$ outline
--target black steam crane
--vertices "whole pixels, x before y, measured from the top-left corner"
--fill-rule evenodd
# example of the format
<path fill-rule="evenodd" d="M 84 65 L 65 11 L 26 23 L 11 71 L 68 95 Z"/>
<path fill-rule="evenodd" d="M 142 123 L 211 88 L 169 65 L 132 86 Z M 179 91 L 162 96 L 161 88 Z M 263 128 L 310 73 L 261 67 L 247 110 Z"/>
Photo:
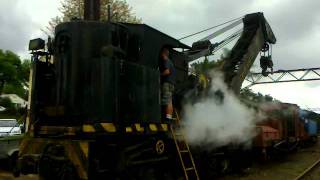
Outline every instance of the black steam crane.
<path fill-rule="evenodd" d="M 262 13 L 248 14 L 243 18 L 199 41 L 194 43 L 191 47 L 145 24 L 133 24 L 110 21 L 110 12 L 108 22 L 99 21 L 100 15 L 100 0 L 84 0 L 84 18 L 75 18 L 56 26 L 54 40 L 49 39 L 46 47 L 44 40 L 36 39 L 30 41 L 29 48 L 32 52 L 32 67 L 27 124 L 27 137 L 21 142 L 18 166 L 15 170 L 16 174 L 38 173 L 43 179 L 127 179 L 177 179 L 181 175 L 188 179 L 198 179 L 206 176 L 206 172 L 216 171 L 209 166 L 203 167 L 198 175 L 196 167 L 197 161 L 205 159 L 210 160 L 207 156 L 198 156 L 194 159 L 186 142 L 176 137 L 181 135 L 172 133 L 171 123 L 163 122 L 161 118 L 160 92 L 159 54 L 162 47 L 170 47 L 172 59 L 177 71 L 176 86 L 177 92 L 185 87 L 185 83 L 189 81 L 188 63 L 200 57 L 210 55 L 233 39 L 240 36 L 220 70 L 225 74 L 225 82 L 237 93 L 249 69 L 259 52 L 267 53 L 269 45 L 276 41 L 271 29 Z M 232 35 L 225 40 L 217 43 L 212 43 L 208 41 L 243 22 L 243 30 Z M 270 58 L 264 55 L 263 62 L 269 62 L 262 68 L 270 67 Z M 176 163 L 180 159 L 182 168 L 177 168 Z"/>
<path fill-rule="evenodd" d="M 229 25 L 226 26 L 192 44 L 192 48 L 185 53 L 188 55 L 188 61 L 191 62 L 204 56 L 208 56 L 213 54 L 226 45 L 237 38 L 239 38 L 231 50 L 230 55 L 223 60 L 223 65 L 220 69 L 223 73 L 225 77 L 225 81 L 233 91 L 237 94 L 239 93 L 242 84 L 258 54 L 260 53 L 260 65 L 262 69 L 262 74 L 265 76 L 268 68 L 273 68 L 273 63 L 271 57 L 271 44 L 276 44 L 276 39 L 269 24 L 265 19 L 262 13 L 246 14 L 243 18 L 239 18 L 229 21 Z M 221 41 L 216 43 L 212 43 L 209 41 L 224 33 L 237 27 L 241 24 L 243 24 L 243 28 L 236 31 Z M 187 36 L 181 39 L 183 39 L 191 36 Z"/>

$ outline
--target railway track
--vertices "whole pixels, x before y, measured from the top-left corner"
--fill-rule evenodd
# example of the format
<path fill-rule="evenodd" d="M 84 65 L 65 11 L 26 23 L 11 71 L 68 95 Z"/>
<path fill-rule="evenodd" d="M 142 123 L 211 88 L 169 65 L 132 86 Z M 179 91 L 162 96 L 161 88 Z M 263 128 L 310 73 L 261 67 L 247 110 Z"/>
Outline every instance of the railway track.
<path fill-rule="evenodd" d="M 8 171 L 2 170 L 0 170 L 0 180 L 39 180 L 38 176 L 34 175 L 21 175 L 21 176 L 17 178 L 13 177 L 12 173 Z"/>
<path fill-rule="evenodd" d="M 298 176 L 294 179 L 297 180 L 310 179 L 314 179 L 316 178 L 313 178 L 313 175 L 316 169 L 319 168 L 320 168 L 320 159 L 318 159 L 318 160 L 306 169 Z M 319 177 L 318 175 L 316 179 L 318 179 L 319 179 Z"/>

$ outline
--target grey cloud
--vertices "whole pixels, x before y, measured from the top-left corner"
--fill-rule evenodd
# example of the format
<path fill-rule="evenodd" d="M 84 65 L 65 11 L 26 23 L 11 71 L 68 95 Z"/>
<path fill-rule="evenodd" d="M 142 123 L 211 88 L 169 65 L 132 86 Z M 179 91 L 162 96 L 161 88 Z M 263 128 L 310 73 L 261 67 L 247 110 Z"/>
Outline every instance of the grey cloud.
<path fill-rule="evenodd" d="M 320 5 L 320 1 L 314 0 L 305 1 L 301 0 L 294 1 L 284 1 L 287 3 L 280 3 L 278 6 L 268 10 L 269 11 L 270 18 L 275 26 L 274 28 L 279 34 L 279 40 L 288 41 L 288 42 L 298 40 L 307 36 L 314 32 L 317 25 L 319 25 L 320 13 L 319 9 Z"/>
<path fill-rule="evenodd" d="M 320 1 L 314 0 L 307 1 L 301 0 L 297 0 L 293 1 L 289 0 L 275 1 L 270 2 L 268 1 L 246 0 L 239 1 L 229 0 L 220 1 L 216 0 L 207 0 L 191 1 L 187 0 L 163 1 L 157 0 L 153 1 L 145 0 L 129 0 L 128 2 L 132 5 L 138 16 L 142 17 L 145 22 L 177 38 L 189 34 L 234 18 L 242 16 L 248 13 L 260 11 L 264 12 L 266 18 L 272 27 L 279 42 L 273 48 L 276 69 L 283 69 L 307 67 L 313 67 L 318 65 L 317 60 L 319 56 L 318 52 L 313 50 L 320 46 L 319 36 L 314 36 L 320 26 L 320 11 L 317 10 L 320 6 Z M 196 40 L 195 38 L 183 42 L 190 43 Z M 171 2 L 169 4 L 164 2 Z"/>
<path fill-rule="evenodd" d="M 0 49 L 10 50 L 17 53 L 21 53 L 27 51 L 26 47 L 27 47 L 29 37 L 30 37 L 33 32 L 33 24 L 31 20 L 31 17 L 26 14 L 21 8 L 17 6 L 17 1 L 8 0 L 0 1 Z"/>
<path fill-rule="evenodd" d="M 249 0 L 243 0 L 239 1 L 229 0 L 220 1 L 216 0 L 151 0 L 127 0 L 132 7 L 137 16 L 142 18 L 144 22 L 178 39 L 183 36 L 246 14 L 259 11 L 264 12 L 265 16 L 271 25 L 278 40 L 277 44 L 273 47 L 273 58 L 275 62 L 276 69 L 283 69 L 307 67 L 313 67 L 318 65 L 317 59 L 319 56 L 317 49 L 320 45 L 320 34 L 316 35 L 320 26 L 320 11 L 317 10 L 320 5 L 320 1 L 314 0 L 273 0 L 269 1 Z M 1 0 L 0 5 L 0 48 L 12 50 L 18 52 L 26 52 L 27 43 L 30 37 L 39 27 L 35 28 L 30 16 L 17 6 L 17 1 L 7 0 Z M 205 34 L 182 41 L 189 44 L 207 34 Z M 38 13 L 38 16 L 42 15 Z"/>
<path fill-rule="evenodd" d="M 189 34 L 243 15 L 255 12 L 263 12 L 266 18 L 270 24 L 278 40 L 277 44 L 273 46 L 273 57 L 275 69 L 289 69 L 318 67 L 319 63 L 320 31 L 317 30 L 320 28 L 320 1 L 316 0 L 273 0 L 269 1 L 249 0 L 240 0 L 242 1 L 228 0 L 221 1 L 215 0 L 174 0 L 170 1 L 158 0 L 128 0 L 128 3 L 133 6 L 133 10 L 142 18 L 144 22 L 176 38 Z M 320 84 L 314 81 L 310 83 L 298 83 L 297 85 L 312 87 L 316 87 Z M 194 41 L 202 37 L 196 36 L 197 37 L 182 41 L 190 45 Z M 256 63 L 255 71 L 260 71 L 259 66 L 259 62 Z"/>

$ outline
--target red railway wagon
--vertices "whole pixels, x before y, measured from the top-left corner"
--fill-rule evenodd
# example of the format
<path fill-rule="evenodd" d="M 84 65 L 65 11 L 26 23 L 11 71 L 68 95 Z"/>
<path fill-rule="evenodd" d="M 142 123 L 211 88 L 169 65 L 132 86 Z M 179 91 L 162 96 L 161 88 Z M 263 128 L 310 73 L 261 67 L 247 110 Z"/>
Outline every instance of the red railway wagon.
<path fill-rule="evenodd" d="M 269 147 L 273 146 L 277 141 L 280 141 L 280 134 L 278 130 L 279 129 L 275 129 L 269 126 L 261 125 L 257 125 L 256 128 L 256 132 L 257 130 L 258 134 L 254 139 L 254 143 L 255 147 L 258 147 L 263 149 Z"/>
<path fill-rule="evenodd" d="M 300 144 L 302 144 L 310 139 L 308 132 L 306 131 L 304 121 L 300 120 L 299 113 L 300 107 L 294 104 L 280 103 L 279 104 L 262 109 L 267 118 L 260 122 L 256 123 L 256 130 L 257 134 L 253 140 L 253 147 L 261 152 L 266 156 L 269 150 L 273 150 L 288 151 L 293 150 Z"/>
<path fill-rule="evenodd" d="M 253 148 L 258 154 L 262 154 L 265 160 L 266 158 L 267 160 L 268 155 L 274 146 L 275 145 L 280 142 L 284 137 L 283 124 L 282 119 L 280 119 L 268 118 L 263 121 L 256 124 L 256 133 L 257 133 L 254 139 L 253 140 Z"/>

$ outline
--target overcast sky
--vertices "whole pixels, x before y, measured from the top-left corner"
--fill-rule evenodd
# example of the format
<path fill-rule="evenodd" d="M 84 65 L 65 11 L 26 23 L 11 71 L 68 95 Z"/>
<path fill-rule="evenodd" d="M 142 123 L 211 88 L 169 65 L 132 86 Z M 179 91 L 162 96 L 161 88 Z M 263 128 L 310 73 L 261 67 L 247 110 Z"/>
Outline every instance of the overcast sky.
<path fill-rule="evenodd" d="M 277 44 L 273 46 L 273 57 L 275 69 L 287 69 L 300 68 L 319 67 L 320 43 L 320 0 L 225 0 L 221 1 L 215 0 L 127 0 L 138 17 L 142 18 L 143 22 L 156 28 L 176 38 L 180 37 L 226 21 L 235 18 L 243 16 L 249 13 L 262 11 L 272 28 L 277 38 Z M 28 58 L 27 51 L 28 40 L 39 36 L 44 37 L 44 34 L 40 31 L 47 25 L 50 18 L 59 15 L 60 0 L 0 0 L 0 49 L 7 49 L 16 52 L 24 58 Z M 320 81 L 314 81 L 312 82 L 286 83 L 282 84 L 260 85 L 254 86 L 253 90 L 258 91 L 264 94 L 269 94 L 276 98 L 285 102 L 296 103 L 303 107 L 320 107 Z M 184 43 L 189 43 L 196 39 L 189 39 Z"/>

